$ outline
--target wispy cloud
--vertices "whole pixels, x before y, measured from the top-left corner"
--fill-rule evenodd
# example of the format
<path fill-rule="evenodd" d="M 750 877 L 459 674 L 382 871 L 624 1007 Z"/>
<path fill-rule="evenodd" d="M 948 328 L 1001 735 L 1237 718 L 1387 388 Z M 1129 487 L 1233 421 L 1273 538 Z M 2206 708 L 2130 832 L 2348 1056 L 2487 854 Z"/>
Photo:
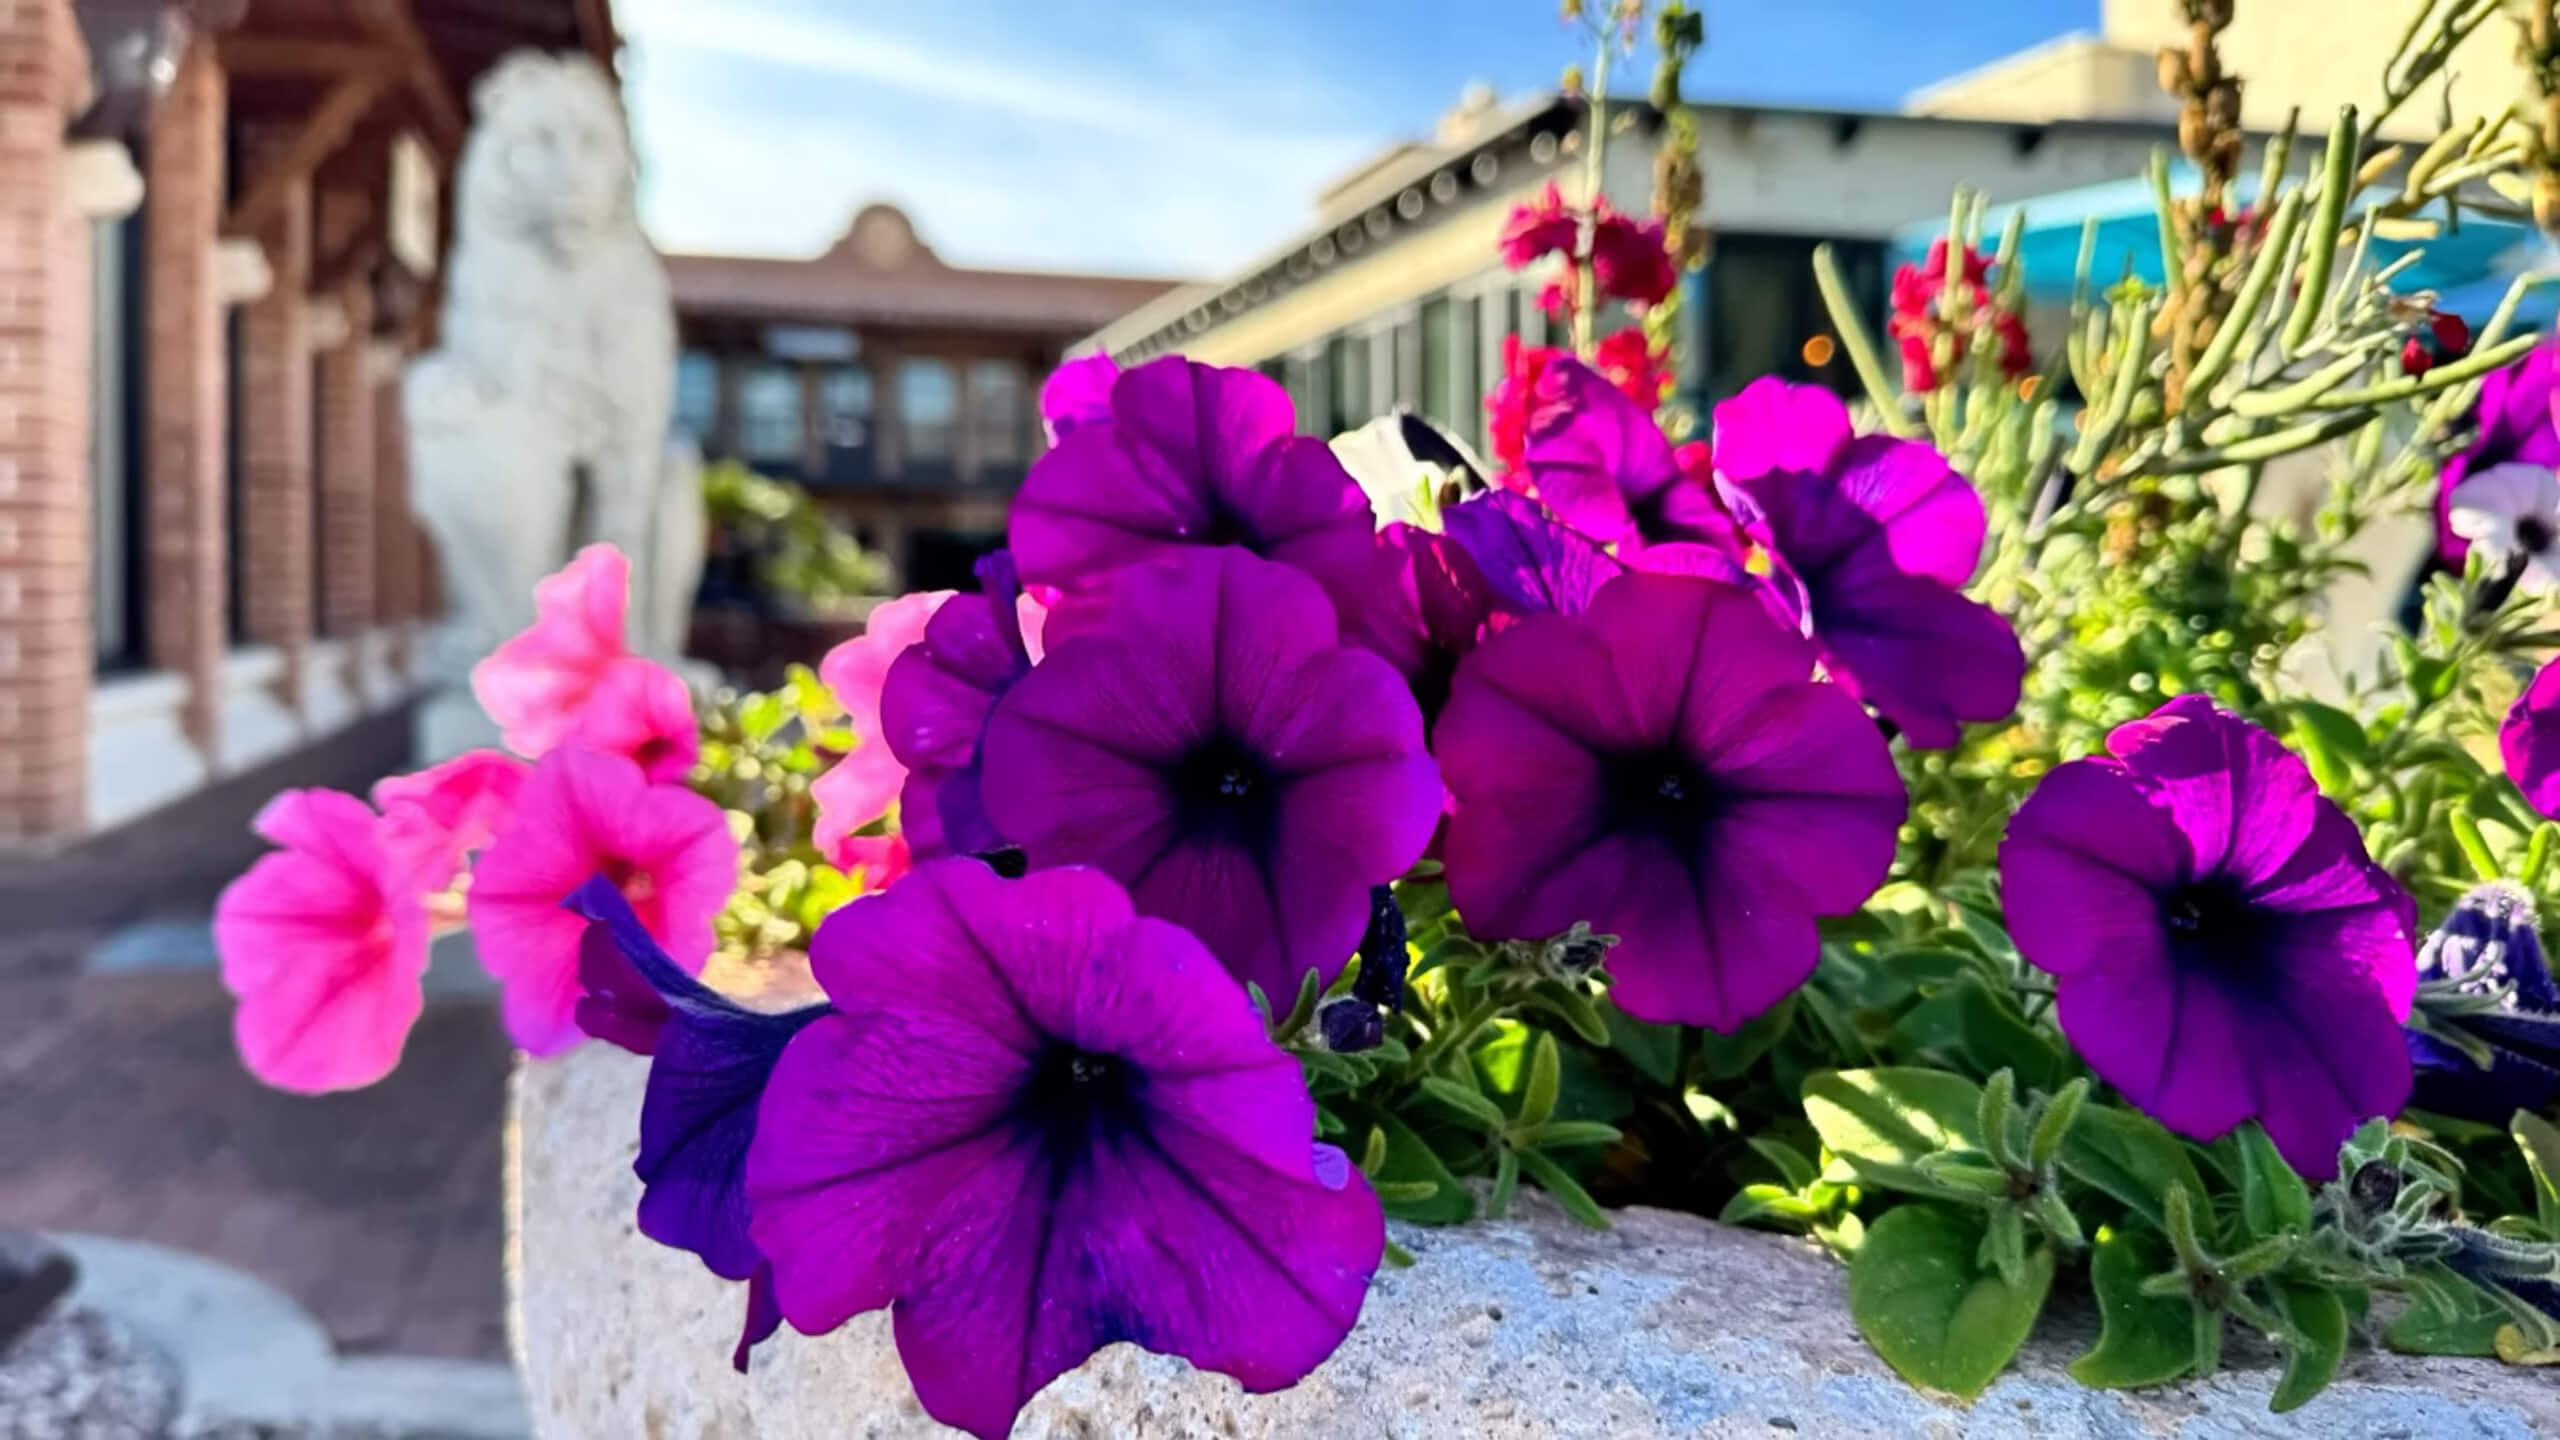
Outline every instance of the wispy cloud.
<path fill-rule="evenodd" d="M 1228 269 L 1301 224 L 1316 186 L 1383 141 L 1386 126 L 1340 123 L 1344 105 L 1314 82 L 1259 88 L 1259 103 L 1242 105 L 1215 74 L 1161 66 L 1143 84 L 1125 72 L 1129 55 L 1191 48 L 1197 39 L 1178 25 L 1118 35 L 1111 51 L 1078 53 L 1065 15 L 1049 36 L 1017 0 L 1003 0 L 1011 23 L 982 30 L 965 46 L 860 18 L 791 7 L 782 0 L 731 0 L 715 8 L 693 0 L 626 0 L 620 10 L 635 47 L 632 105 L 647 172 L 643 206 L 654 235 L 668 248 L 803 253 L 825 244 L 860 203 L 879 197 L 902 205 L 945 257 L 962 262 L 1202 274 Z M 1297 57 L 1271 54 L 1271 67 L 1284 70 Z"/>

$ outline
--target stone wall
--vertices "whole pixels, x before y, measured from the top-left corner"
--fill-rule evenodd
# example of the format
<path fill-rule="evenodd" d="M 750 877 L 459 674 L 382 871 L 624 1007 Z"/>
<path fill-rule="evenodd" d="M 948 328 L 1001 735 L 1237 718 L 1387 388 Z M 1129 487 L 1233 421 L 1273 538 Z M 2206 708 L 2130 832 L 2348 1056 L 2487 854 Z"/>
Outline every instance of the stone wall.
<path fill-rule="evenodd" d="M 1014 1440 L 1396 1438 L 1404 1440 L 1525 1440 L 1529 1437 L 2018 1437 L 2038 1436 L 2327 1437 L 2560 1435 L 2560 1391 L 2547 1372 L 2358 1352 L 2329 1392 L 2289 1416 L 2267 1414 L 2272 1356 L 2235 1347 L 2235 1368 L 2208 1382 L 2135 1393 L 2087 1391 L 2061 1372 L 2092 1338 L 2086 1313 L 2050 1318 L 2014 1370 L 1969 1409 L 1925 1397 L 1894 1377 L 1859 1338 L 1848 1316 L 1843 1270 L 1810 1244 L 1659 1211 L 1621 1211 L 1606 1234 L 1584 1230 L 1528 1190 L 1513 1221 L 1443 1229 L 1391 1227 L 1417 1264 L 1379 1273 L 1360 1325 L 1333 1358 L 1293 1390 L 1262 1396 L 1127 1345 L 1112 1346 L 1044 1391 L 1018 1421 Z M 729 1370 L 745 1289 L 713 1278 L 692 1256 L 649 1243 L 634 1229 L 636 1131 L 647 1062 L 593 1044 L 557 1061 L 519 1062 L 508 1141 L 510 1328 L 539 1433 L 554 1440 L 752 1436 L 760 1440 L 912 1440 L 955 1435 L 924 1416 L 897 1365 L 885 1311 L 813 1340 L 785 1330 L 757 1352 L 748 1377 Z"/>

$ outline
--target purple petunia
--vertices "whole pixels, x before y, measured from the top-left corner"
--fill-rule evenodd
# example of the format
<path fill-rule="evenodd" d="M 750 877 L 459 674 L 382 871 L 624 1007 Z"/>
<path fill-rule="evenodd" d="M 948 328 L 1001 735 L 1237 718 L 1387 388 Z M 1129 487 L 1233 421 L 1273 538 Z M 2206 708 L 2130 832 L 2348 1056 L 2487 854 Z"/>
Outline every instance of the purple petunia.
<path fill-rule="evenodd" d="M 2537 813 L 2560 819 L 2560 659 L 2543 666 L 2512 706 L 2500 726 L 2499 741 L 2505 771 Z"/>
<path fill-rule="evenodd" d="M 2025 668 L 2023 651 L 2005 619 L 1962 593 L 1978 562 L 1986 525 L 1980 497 L 1926 444 L 1880 436 L 1853 437 L 1846 405 L 1828 391 L 1766 378 L 1716 408 L 1715 464 L 1748 534 L 1770 554 L 1779 592 L 1796 606 L 1829 672 L 1923 749 L 1956 745 L 1962 723 L 2005 719 L 2017 706 Z"/>
<path fill-rule="evenodd" d="M 1627 555 L 1656 544 L 1698 544 L 1729 552 L 1737 548 L 1734 521 L 1712 490 L 1684 470 L 1653 416 L 1590 367 L 1568 356 L 1549 362 L 1539 377 L 1529 416 L 1524 468 L 1539 498 L 1564 524 Z"/>
<path fill-rule="evenodd" d="M 1121 577 L 1102 620 L 1082 623 L 996 704 L 984 738 L 984 799 L 993 825 L 1024 851 L 1031 865 L 1092 864 L 1128 886 L 1141 912 L 1180 923 L 1201 936 L 1232 972 L 1276 997 L 1295 993 L 1307 969 L 1338 974 L 1365 929 L 1371 887 L 1401 875 L 1423 851 L 1442 807 L 1439 775 L 1425 747 L 1420 711 L 1401 677 L 1377 655 L 1339 644 L 1334 609 L 1312 578 L 1233 548 L 1189 550 Z"/>
<path fill-rule="evenodd" d="M 1446 534 L 1464 548 L 1491 589 L 1495 606 L 1516 615 L 1553 612 L 1577 615 L 1586 609 L 1603 584 L 1624 571 L 1625 566 L 1579 532 L 1566 528 L 1534 501 L 1514 491 L 1493 490 L 1446 509 L 1441 517 Z"/>
<path fill-rule="evenodd" d="M 750 1234 L 743 1178 L 766 1083 L 788 1042 L 828 1010 L 824 1004 L 771 1014 L 748 1010 L 687 976 L 656 944 L 611 880 L 599 875 L 574 892 L 563 906 L 588 922 L 579 944 L 577 1024 L 590 1035 L 651 1059 L 640 1123 L 640 1150 L 632 1168 L 644 1186 L 636 1222 L 641 1233 L 662 1244 L 695 1254 L 716 1276 L 749 1283 L 748 1316 L 732 1362 L 743 1373 L 751 1349 L 778 1329 L 769 1269 Z"/>
<path fill-rule="evenodd" d="M 1010 556 L 1000 551 L 978 563 L 982 594 L 954 596 L 928 620 L 921 640 L 891 662 L 881 694 L 881 724 L 889 749 L 909 772 L 901 796 L 900 827 L 918 861 L 948 854 L 983 855 L 1007 848 L 1008 842 L 988 819 L 981 795 L 981 739 L 993 703 L 1033 667 L 1021 621 L 1020 588 Z"/>
<path fill-rule="evenodd" d="M 1047 437 L 1052 444 L 1071 431 L 1109 422 L 1111 390 L 1123 371 L 1108 354 L 1093 354 L 1065 361 L 1043 382 L 1039 397 L 1039 410 Z"/>
<path fill-rule="evenodd" d="M 2467 479 L 2501 465 L 2523 465 L 2545 470 L 2560 468 L 2560 425 L 2555 425 L 2555 353 L 2552 345 L 2538 345 L 2519 361 L 2488 376 L 2483 382 L 2476 414 L 2480 430 L 2471 444 L 2447 459 L 2441 470 L 2437 512 L 2439 559 L 2459 569 L 2471 545 L 2451 527 L 2450 497 Z"/>
<path fill-rule="evenodd" d="M 2494 1124 L 2505 1124 L 2517 1110 L 2541 1111 L 2560 1091 L 2560 998 L 2539 933 L 2539 918 L 2530 895 L 2518 887 L 2495 881 L 2467 893 L 2419 949 L 2419 1010 L 2425 1012 L 2426 1027 L 2407 1030 L 2406 1041 L 2417 1073 L 2413 1103 L 2420 1108 Z"/>
<path fill-rule="evenodd" d="M 771 1259 L 780 1312 L 804 1333 L 826 1333 L 857 1314 L 889 1306 L 897 1349 L 920 1402 L 934 1418 L 993 1440 L 1040 1389 L 1102 1347 L 1124 1341 L 1232 1376 L 1257 1393 L 1292 1385 L 1329 1356 L 1355 1323 L 1385 1243 L 1380 1204 L 1340 1153 L 1313 1143 L 1316 1116 L 1296 1061 L 1266 1038 L 1260 1017 L 1200 941 L 1176 926 L 1136 915 L 1127 893 L 1100 872 L 1072 867 L 1005 881 L 972 859 L 925 864 L 898 886 L 831 915 L 812 941 L 812 969 L 837 1006 L 793 1039 L 773 1074 L 746 1168 L 754 1239 Z"/>
<path fill-rule="evenodd" d="M 1456 806 L 1443 849 L 1451 898 L 1473 935 L 1487 939 L 1546 939 L 1581 921 L 1622 938 L 1608 958 L 1618 1004 L 1636 1018 L 1733 1030 L 1803 984 L 1820 957 L 1815 918 L 1853 913 L 1886 877 L 1908 802 L 1885 740 L 1843 689 L 1813 680 L 1813 647 L 1772 620 L 1748 589 L 1690 577 L 1636 573 L 1608 582 L 1583 616 L 1532 616 L 1487 642 L 1461 665 L 1435 741 Z"/>
<path fill-rule="evenodd" d="M 1109 423 L 1086 423 L 1059 434 L 1055 448 L 1035 462 L 1011 505 L 1010 543 L 1024 582 L 1089 591 L 1115 571 L 1189 548 L 1240 545 L 1266 557 L 1322 572 L 1331 557 L 1365 552 L 1377 525 L 1367 499 L 1324 441 L 1294 434 L 1294 412 L 1284 388 L 1256 372 L 1202 365 L 1172 355 L 1121 373 L 1111 385 Z"/>
<path fill-rule="evenodd" d="M 2255 1118 L 2294 1168 L 2315 1179 L 2334 1175 L 2339 1144 L 2367 1118 L 2395 1115 L 2411 1094 L 2411 1066 L 2399 1032 L 2416 990 L 2414 901 L 2369 857 L 2351 820 L 2316 790 L 2307 766 L 2266 732 L 2196 696 L 2185 696 L 2109 735 L 2109 756 L 2070 761 L 2049 772 L 2013 819 L 1999 856 L 2010 931 L 2025 959 L 2056 976 L 2058 1023 L 2095 1072 L 2171 1130 L 2209 1140 Z"/>

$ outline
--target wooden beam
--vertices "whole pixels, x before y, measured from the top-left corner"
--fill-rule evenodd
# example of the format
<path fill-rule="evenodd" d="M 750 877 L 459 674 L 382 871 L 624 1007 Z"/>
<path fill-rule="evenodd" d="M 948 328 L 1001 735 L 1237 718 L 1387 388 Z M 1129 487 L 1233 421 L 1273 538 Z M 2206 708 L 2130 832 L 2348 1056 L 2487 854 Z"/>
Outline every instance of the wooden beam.
<path fill-rule="evenodd" d="M 353 0 L 351 7 L 360 24 L 400 55 L 406 81 L 423 111 L 437 149 L 449 165 L 458 154 L 468 128 L 467 114 L 418 23 L 410 0 Z"/>
<path fill-rule="evenodd" d="M 609 76 L 619 77 L 616 62 L 621 43 L 611 12 L 609 0 L 575 0 L 580 37 L 588 51 L 604 68 Z"/>
<path fill-rule="evenodd" d="M 387 87 L 387 79 L 379 73 L 354 74 L 338 83 L 306 117 L 301 128 L 266 170 L 251 179 L 222 225 L 225 236 L 254 238 L 287 198 L 296 182 L 307 179 L 323 160 L 347 141 Z"/>
<path fill-rule="evenodd" d="M 397 69 L 401 57 L 382 45 L 301 39 L 233 33 L 218 41 L 218 55 L 226 72 L 234 76 L 295 75 L 345 75 L 361 71 Z"/>

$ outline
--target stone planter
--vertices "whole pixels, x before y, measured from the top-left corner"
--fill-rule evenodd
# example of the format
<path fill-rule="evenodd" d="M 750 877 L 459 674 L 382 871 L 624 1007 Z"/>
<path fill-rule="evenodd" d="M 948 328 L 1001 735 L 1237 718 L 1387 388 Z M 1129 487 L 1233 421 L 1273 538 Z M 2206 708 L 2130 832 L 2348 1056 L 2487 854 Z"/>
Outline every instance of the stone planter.
<path fill-rule="evenodd" d="M 2266 1413 L 2273 1373 L 2244 1367 L 2205 1382 L 2131 1394 L 2086 1391 L 2061 1372 L 2089 1339 L 2065 1318 L 2047 1323 L 2015 1369 L 1969 1409 L 1920 1396 L 1892 1375 L 1853 1331 L 1840 1268 L 1808 1245 L 1659 1211 L 1622 1211 L 1610 1233 L 1584 1231 L 1527 1191 L 1513 1221 L 1441 1230 L 1394 1227 L 1417 1265 L 1380 1273 L 1360 1325 L 1332 1359 L 1293 1391 L 1260 1397 L 1173 1360 L 1116 1345 L 1051 1386 L 1021 1416 L 1017 1440 L 1118 1437 L 1447 1437 L 1861 1436 L 2516 1437 L 2560 1433 L 2560 1384 L 2550 1372 L 2356 1352 L 2330 1391 L 2288 1417 Z M 728 1369 L 744 1293 L 635 1232 L 633 1159 L 645 1061 L 593 1044 L 560 1061 L 526 1063 L 517 1074 L 509 1139 L 511 1329 L 539 1434 L 557 1440 L 808 1439 L 953 1436 L 922 1414 L 897 1364 L 885 1312 L 815 1340 L 785 1330 L 761 1350 L 747 1378 Z"/>

